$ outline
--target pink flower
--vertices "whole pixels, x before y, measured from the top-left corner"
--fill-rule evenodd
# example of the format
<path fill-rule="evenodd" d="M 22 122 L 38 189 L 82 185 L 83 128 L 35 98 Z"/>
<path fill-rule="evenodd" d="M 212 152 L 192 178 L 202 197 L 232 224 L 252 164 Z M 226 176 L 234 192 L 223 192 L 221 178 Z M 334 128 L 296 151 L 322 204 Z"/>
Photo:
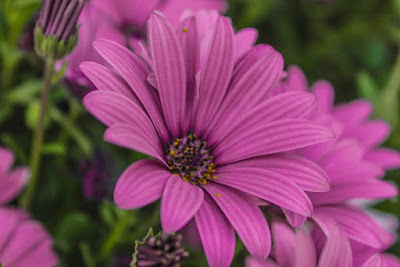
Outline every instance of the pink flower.
<path fill-rule="evenodd" d="M 29 176 L 29 170 L 25 167 L 19 167 L 11 170 L 14 160 L 14 154 L 9 150 L 0 146 L 0 207 L 6 204 L 17 196 L 26 184 L 27 180 Z"/>
<path fill-rule="evenodd" d="M 0 231 L 0 261 L 3 266 L 11 267 L 36 266 L 50 267 L 56 265 L 58 261 L 56 256 L 52 249 L 52 239 L 46 232 L 43 226 L 36 222 L 30 219 L 26 213 L 16 209 L 3 207 L 6 204 L 15 198 L 25 185 L 29 175 L 28 169 L 24 167 L 19 167 L 12 170 L 11 167 L 14 161 L 14 155 L 10 150 L 0 147 L 0 220 L 1 224 Z"/>
<path fill-rule="evenodd" d="M 130 46 L 137 49 L 137 42 L 143 39 L 145 35 L 146 22 L 152 11 L 156 9 L 163 11 L 166 16 L 176 24 L 185 9 L 190 9 L 194 11 L 202 9 L 215 9 L 222 12 L 226 7 L 226 0 L 118 0 L 88 0 L 79 19 L 81 26 L 79 32 L 79 41 L 77 47 L 63 62 L 68 63 L 65 75 L 70 86 L 76 94 L 80 95 L 86 93 L 88 89 L 93 89 L 93 85 L 88 81 L 79 68 L 79 64 L 89 60 L 104 64 L 104 60 L 96 53 L 92 46 L 93 41 L 101 38 L 111 40 L 127 47 Z M 59 68 L 62 62 L 58 66 Z"/>
<path fill-rule="evenodd" d="M 174 29 L 160 13 L 154 13 L 149 20 L 149 50 L 142 45 L 141 55 L 147 64 L 140 58 L 121 45 L 105 40 L 97 41 L 94 45 L 99 54 L 112 66 L 113 70 L 92 62 L 86 62 L 81 65 L 82 70 L 98 89 L 86 95 L 83 102 L 87 109 L 108 127 L 104 135 L 106 140 L 112 143 L 144 153 L 153 158 L 135 162 L 120 176 L 114 191 L 114 202 L 122 209 L 132 209 L 145 206 L 161 198 L 161 223 L 164 231 L 168 233 L 178 231 L 194 218 L 210 266 L 230 266 L 234 253 L 236 232 L 252 255 L 264 259 L 268 256 L 271 242 L 268 224 L 257 204 L 260 198 L 291 211 L 307 216 L 312 214 L 312 205 L 304 191 L 310 188 L 314 191 L 328 191 L 329 187 L 326 175 L 317 165 L 301 157 L 288 154 L 284 152 L 329 140 L 334 137 L 330 130 L 303 118 L 313 107 L 315 99 L 311 94 L 303 92 L 292 92 L 268 99 L 266 95 L 276 84 L 282 75 L 283 61 L 281 55 L 270 46 L 260 45 L 252 47 L 255 31 L 248 28 L 235 35 L 230 20 L 215 13 L 202 12 L 198 15 L 189 15 Z M 307 184 L 301 183 L 302 178 L 307 179 Z"/>
<path fill-rule="evenodd" d="M 0 261 L 3 266 L 12 267 L 38 266 L 45 267 L 52 267 L 57 265 L 58 261 L 57 257 L 52 248 L 53 245 L 51 236 L 49 236 L 42 225 L 35 221 L 31 220 L 27 214 L 21 211 L 14 209 L 1 207 L 0 210 L 0 219 L 1 223 L 0 232 Z"/>
<path fill-rule="evenodd" d="M 286 267 L 305 266 L 309 267 L 324 266 L 328 267 L 343 266 L 353 266 L 352 258 L 352 251 L 348 240 L 345 233 L 334 221 L 330 221 L 328 225 L 324 225 L 324 231 L 327 231 L 331 237 L 325 244 L 321 251 L 319 251 L 309 230 L 305 228 L 300 228 L 294 229 L 282 222 L 275 221 L 272 225 L 272 234 L 274 242 L 273 251 L 274 256 L 264 261 L 250 257 L 246 261 L 246 267 L 266 267 L 279 266 Z M 390 267 L 400 266 L 400 260 L 391 255 L 377 253 L 370 256 L 364 263 L 354 266 L 373 267 L 381 267 L 385 266 Z"/>
<path fill-rule="evenodd" d="M 350 103 L 335 106 L 333 101 L 334 95 L 333 87 L 327 81 L 319 81 L 313 85 L 311 91 L 318 99 L 317 107 L 308 115 L 310 119 L 324 124 L 332 128 L 337 136 L 335 140 L 297 150 L 297 154 L 305 157 L 320 165 L 329 176 L 331 188 L 328 192 L 308 192 L 314 207 L 312 218 L 320 227 L 333 221 L 344 231 L 351 244 L 354 261 L 360 263 L 356 258 L 360 255 L 354 253 L 356 247 L 364 247 L 363 251 L 369 251 L 369 256 L 382 251 L 389 247 L 395 240 L 395 236 L 381 226 L 358 205 L 353 201 L 360 199 L 373 200 L 393 197 L 398 195 L 397 188 L 390 183 L 379 179 L 384 175 L 386 169 L 400 166 L 400 156 L 397 151 L 378 147 L 390 133 L 388 125 L 381 121 L 368 119 L 372 109 L 369 102 L 362 100 L 357 100 Z M 307 81 L 300 69 L 296 67 L 290 67 L 287 79 L 277 88 L 273 94 L 294 91 L 308 91 Z M 289 211 L 284 211 L 293 228 L 301 225 L 307 218 Z M 329 239 L 334 237 L 323 231 Z"/>

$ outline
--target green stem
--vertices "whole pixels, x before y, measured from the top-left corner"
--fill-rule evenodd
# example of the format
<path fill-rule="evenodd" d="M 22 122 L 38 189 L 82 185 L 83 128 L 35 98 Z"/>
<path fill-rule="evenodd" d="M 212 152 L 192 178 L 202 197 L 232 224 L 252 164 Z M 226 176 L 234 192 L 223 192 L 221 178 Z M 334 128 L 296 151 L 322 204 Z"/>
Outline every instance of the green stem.
<path fill-rule="evenodd" d="M 128 227 L 129 227 L 133 217 L 133 212 L 134 214 L 135 210 L 131 210 L 129 211 L 125 211 L 123 215 L 119 217 L 118 221 L 113 230 L 103 244 L 100 250 L 99 257 L 99 262 L 101 262 L 106 259 L 108 259 L 112 252 L 114 248 L 118 243 Z"/>
<path fill-rule="evenodd" d="M 32 144 L 30 163 L 31 177 L 28 184 L 27 188 L 21 200 L 21 204 L 24 209 L 29 209 L 34 196 L 38 181 L 38 176 L 40 168 L 41 153 L 41 149 L 43 141 L 44 131 L 44 126 L 47 110 L 51 88 L 52 80 L 54 73 L 54 60 L 47 59 L 45 64 L 45 68 L 43 88 L 42 94 L 41 94 L 39 118 L 34 132 Z"/>

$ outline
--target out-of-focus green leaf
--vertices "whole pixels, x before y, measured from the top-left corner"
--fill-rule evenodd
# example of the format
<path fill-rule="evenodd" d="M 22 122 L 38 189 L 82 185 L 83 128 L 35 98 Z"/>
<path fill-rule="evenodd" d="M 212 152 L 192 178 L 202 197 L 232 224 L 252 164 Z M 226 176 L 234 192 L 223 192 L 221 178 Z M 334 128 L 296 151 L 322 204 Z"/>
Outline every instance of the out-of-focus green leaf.
<path fill-rule="evenodd" d="M 100 213 L 102 220 L 108 225 L 106 226 L 112 227 L 116 222 L 117 217 L 115 212 L 117 208 L 116 209 L 115 205 L 107 201 L 103 201 L 100 207 Z"/>
<path fill-rule="evenodd" d="M 376 83 L 372 77 L 365 71 L 361 71 L 357 76 L 356 82 L 357 81 L 358 92 L 361 97 L 366 98 L 372 101 L 374 101 L 377 95 L 378 91 L 378 87 Z"/>
<path fill-rule="evenodd" d="M 66 151 L 66 146 L 60 143 L 46 143 L 48 144 L 44 144 L 42 148 L 42 153 L 44 154 L 62 156 L 60 155 L 65 155 Z"/>
<path fill-rule="evenodd" d="M 29 80 L 11 89 L 8 93 L 6 97 L 8 101 L 14 103 L 25 104 L 33 102 L 33 101 L 37 101 L 39 92 L 40 92 L 43 84 L 41 80 Z"/>
<path fill-rule="evenodd" d="M 29 104 L 25 112 L 25 124 L 27 127 L 31 129 L 35 129 L 36 126 L 39 119 L 40 108 L 40 104 L 39 101 L 36 101 Z M 47 116 L 45 117 L 44 126 L 45 128 L 48 127 L 48 126 L 50 122 L 50 118 Z"/>

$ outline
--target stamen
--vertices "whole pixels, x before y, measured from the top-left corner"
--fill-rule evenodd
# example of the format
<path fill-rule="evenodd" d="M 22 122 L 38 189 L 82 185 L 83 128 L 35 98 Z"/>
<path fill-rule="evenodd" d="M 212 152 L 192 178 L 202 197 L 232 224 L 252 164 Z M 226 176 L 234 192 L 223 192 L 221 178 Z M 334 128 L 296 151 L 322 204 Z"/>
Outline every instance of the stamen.
<path fill-rule="evenodd" d="M 166 146 L 164 151 L 166 160 L 172 173 L 178 175 L 185 181 L 195 185 L 204 185 L 213 180 L 216 180 L 215 169 L 214 159 L 206 142 L 201 140 L 194 134 L 190 133 L 182 138 L 178 138 Z"/>

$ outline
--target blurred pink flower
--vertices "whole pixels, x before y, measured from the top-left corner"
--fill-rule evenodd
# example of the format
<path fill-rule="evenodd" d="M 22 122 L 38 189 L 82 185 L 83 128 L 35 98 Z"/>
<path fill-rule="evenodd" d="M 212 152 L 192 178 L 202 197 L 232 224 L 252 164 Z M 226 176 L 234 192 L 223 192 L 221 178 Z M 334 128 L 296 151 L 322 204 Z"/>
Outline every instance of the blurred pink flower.
<path fill-rule="evenodd" d="M 56 266 L 58 261 L 56 255 L 52 249 L 52 240 L 43 227 L 38 223 L 30 219 L 27 213 L 11 208 L 6 208 L 5 204 L 15 198 L 25 185 L 29 175 L 28 169 L 24 167 L 19 167 L 11 170 L 14 160 L 14 155 L 10 150 L 0 147 L 0 220 L 1 224 L 0 231 L 0 261 L 3 266 L 12 267 L 37 266 L 49 267 Z"/>
<path fill-rule="evenodd" d="M 252 256 L 264 259 L 268 256 L 271 242 L 268 224 L 257 204 L 261 198 L 288 210 L 307 216 L 311 215 L 313 206 L 304 192 L 303 178 L 309 182 L 304 186 L 317 191 L 328 191 L 329 186 L 326 174 L 315 164 L 301 157 L 288 154 L 284 152 L 329 140 L 335 136 L 329 129 L 302 118 L 312 109 L 316 98 L 305 92 L 292 92 L 267 99 L 268 92 L 275 87 L 282 74 L 283 62 L 281 55 L 268 45 L 252 46 L 255 41 L 256 31 L 251 29 L 242 30 L 235 35 L 230 20 L 213 12 L 201 12 L 196 15 L 187 14 L 175 30 L 163 15 L 157 12 L 150 17 L 148 34 L 149 48 L 141 44 L 140 58 L 123 46 L 107 40 L 96 41 L 94 45 L 99 54 L 112 66 L 112 70 L 93 62 L 86 62 L 81 65 L 82 70 L 98 89 L 86 95 L 83 101 L 87 109 L 108 127 L 104 135 L 106 140 L 112 143 L 147 154 L 153 158 L 135 162 L 120 176 L 114 191 L 114 201 L 120 208 L 131 209 L 143 207 L 161 198 L 161 223 L 164 231 L 168 233 L 178 231 L 194 217 L 203 247 L 210 266 L 229 266 L 233 258 L 235 246 L 235 230 Z"/>
<path fill-rule="evenodd" d="M 383 199 L 397 196 L 398 192 L 397 188 L 390 183 L 379 179 L 384 176 L 386 169 L 400 167 L 400 154 L 396 151 L 379 147 L 390 133 L 389 126 L 383 121 L 369 119 L 372 109 L 371 104 L 364 100 L 357 100 L 347 104 L 334 105 L 334 89 L 327 81 L 318 81 L 312 86 L 311 91 L 319 100 L 315 110 L 308 115 L 310 119 L 323 124 L 333 129 L 337 137 L 335 140 L 297 150 L 297 154 L 309 159 L 320 165 L 329 176 L 331 189 L 327 192 L 308 192 L 314 207 L 312 218 L 320 227 L 333 220 L 345 232 L 353 248 L 360 246 L 365 246 L 370 248 L 369 256 L 382 251 L 392 245 L 396 238 L 394 234 L 386 230 L 364 211 L 354 200 L 364 199 L 371 200 Z M 286 92 L 301 91 L 308 91 L 307 81 L 301 70 L 296 67 L 290 67 L 287 78 L 276 89 L 272 95 Z M 292 212 L 283 210 L 292 226 L 296 227 L 304 223 L 306 217 Z M 334 237 L 325 232 L 329 239 Z"/>
<path fill-rule="evenodd" d="M 352 258 L 352 252 L 349 241 L 341 228 L 334 221 L 330 221 L 329 224 L 324 225 L 324 229 L 330 237 L 320 252 L 317 251 L 312 235 L 307 229 L 301 227 L 294 230 L 288 225 L 282 222 L 276 221 L 272 223 L 272 233 L 274 244 L 272 249 L 274 254 L 265 261 L 260 260 L 249 256 L 246 261 L 246 267 L 270 267 L 274 266 L 285 267 L 305 266 L 310 267 L 322 266 L 326 267 L 347 266 L 353 266 Z M 372 267 L 394 267 L 400 266 L 400 262 L 398 258 L 388 254 L 376 253 L 366 259 L 364 263 L 355 266 Z"/>
<path fill-rule="evenodd" d="M 8 267 L 24 267 L 29 266 L 52 267 L 57 266 L 58 261 L 57 257 L 52 248 L 53 244 L 51 236 L 49 236 L 42 225 L 35 221 L 31 220 L 27 214 L 21 211 L 14 209 L 1 207 L 0 210 L 0 219 L 1 223 L 0 232 L 0 261 L 3 266 Z"/>
<path fill-rule="evenodd" d="M 79 19 L 80 26 L 78 44 L 74 51 L 64 60 L 58 64 L 59 68 L 63 62 L 68 63 L 65 75 L 67 82 L 73 93 L 77 95 L 84 95 L 94 87 L 90 82 L 83 74 L 79 68 L 79 64 L 85 61 L 92 61 L 104 64 L 105 62 L 96 52 L 93 48 L 92 43 L 98 39 L 108 39 L 127 47 L 138 48 L 137 43 L 145 37 L 146 33 L 146 22 L 153 10 L 161 10 L 175 26 L 178 22 L 180 17 L 184 10 L 189 9 L 195 11 L 202 9 L 215 9 L 221 12 L 226 8 L 226 0 L 88 0 Z"/>

